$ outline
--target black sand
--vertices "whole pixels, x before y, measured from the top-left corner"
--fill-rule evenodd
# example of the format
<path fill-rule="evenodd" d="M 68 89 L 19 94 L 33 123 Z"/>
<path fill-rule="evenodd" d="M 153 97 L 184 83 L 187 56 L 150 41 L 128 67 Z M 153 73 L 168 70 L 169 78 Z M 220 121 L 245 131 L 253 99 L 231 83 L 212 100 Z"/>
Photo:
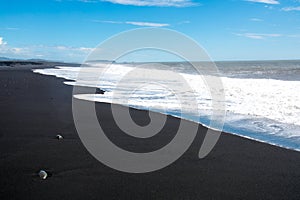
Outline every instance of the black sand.
<path fill-rule="evenodd" d="M 224 133 L 215 148 L 206 158 L 201 160 L 197 158 L 198 153 L 203 137 L 204 127 L 199 126 L 199 134 L 190 148 L 181 158 L 171 165 L 159 171 L 145 174 L 129 174 L 116 171 L 105 166 L 93 158 L 87 151 L 81 143 L 75 129 L 72 117 L 71 103 L 72 99 L 72 87 L 62 84 L 63 80 L 52 77 L 33 74 L 29 68 L 22 66 L 15 70 L 7 68 L 0 70 L 0 150 L 0 199 L 300 199 L 300 153 L 245 139 Z M 147 141 L 135 141 L 123 134 L 116 126 L 111 116 L 109 104 L 97 104 L 96 107 L 98 112 L 101 125 L 109 131 L 109 137 L 117 144 L 127 149 L 137 151 L 145 151 L 159 148 L 172 139 L 172 134 L 176 132 L 179 120 L 168 116 L 168 122 L 162 133 L 155 138 L 155 142 Z M 147 112 L 132 110 L 131 114 L 138 124 L 148 124 Z M 41 180 L 35 175 L 41 168 L 49 171 L 52 176 L 45 180 Z M 64 135 L 64 139 L 59 141 L 54 137 L 58 134 Z"/>

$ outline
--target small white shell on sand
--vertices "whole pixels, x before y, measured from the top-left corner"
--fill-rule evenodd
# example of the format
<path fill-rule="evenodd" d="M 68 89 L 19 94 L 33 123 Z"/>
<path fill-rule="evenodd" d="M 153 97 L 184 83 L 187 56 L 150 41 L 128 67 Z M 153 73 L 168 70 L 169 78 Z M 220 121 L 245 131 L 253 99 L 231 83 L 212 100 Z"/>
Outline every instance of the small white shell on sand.
<path fill-rule="evenodd" d="M 56 134 L 56 138 L 59 140 L 63 139 L 63 136 L 58 134 L 57 136 Z"/>
<path fill-rule="evenodd" d="M 48 175 L 46 171 L 42 170 L 40 170 L 38 174 L 41 179 L 45 180 L 46 179 Z"/>

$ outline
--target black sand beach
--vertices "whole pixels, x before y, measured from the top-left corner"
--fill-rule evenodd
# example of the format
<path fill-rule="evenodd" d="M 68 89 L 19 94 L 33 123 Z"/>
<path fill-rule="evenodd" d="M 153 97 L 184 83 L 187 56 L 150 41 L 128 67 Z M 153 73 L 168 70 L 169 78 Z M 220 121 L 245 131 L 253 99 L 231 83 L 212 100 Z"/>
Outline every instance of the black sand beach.
<path fill-rule="evenodd" d="M 300 199 L 300 153 L 293 151 L 253 141 L 224 133 L 211 153 L 205 158 L 201 160 L 197 157 L 206 128 L 199 126 L 199 134 L 189 149 L 181 158 L 171 165 L 161 170 L 145 174 L 129 174 L 116 171 L 100 163 L 90 155 L 82 144 L 78 136 L 73 122 L 71 106 L 72 98 L 72 87 L 63 84 L 61 79 L 32 73 L 30 66 L 21 66 L 14 68 L 0 66 L 0 150 L 0 199 L 174 199 Z M 173 134 L 177 129 L 179 120 L 169 116 L 166 126 L 160 134 L 151 141 L 140 142 L 130 139 L 118 129 L 112 118 L 109 104 L 101 104 L 97 103 L 96 107 L 101 125 L 109 131 L 109 137 L 117 144 L 127 149 L 138 151 L 139 147 L 143 146 L 143 151 L 159 148 L 172 139 Z M 131 114 L 138 124 L 148 124 L 147 111 L 132 110 Z M 52 176 L 43 181 L 35 174 L 41 169 L 46 169 Z M 64 140 L 58 140 L 54 137 L 58 134 L 64 135 Z M 35 67 L 48 67 L 55 64 L 49 64 Z"/>

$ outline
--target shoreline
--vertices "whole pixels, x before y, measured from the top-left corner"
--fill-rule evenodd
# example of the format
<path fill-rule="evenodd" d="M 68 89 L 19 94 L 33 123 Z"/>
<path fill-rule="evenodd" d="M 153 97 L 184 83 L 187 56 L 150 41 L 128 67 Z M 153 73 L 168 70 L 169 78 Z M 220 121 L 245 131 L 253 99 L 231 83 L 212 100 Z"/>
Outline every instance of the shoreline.
<path fill-rule="evenodd" d="M 203 133 L 207 129 L 199 124 L 199 132 L 191 146 L 183 156 L 169 166 L 161 170 L 144 174 L 129 174 L 116 171 L 100 163 L 89 154 L 80 141 L 73 122 L 71 109 L 72 95 L 72 87 L 67 85 L 63 84 L 64 79 L 32 73 L 29 68 L 24 70 L 0 71 L 0 91 L 1 95 L 0 108 L 2 112 L 0 119 L 0 147 L 1 151 L 0 162 L 0 199 L 71 199 L 142 199 L 230 199 L 234 198 L 253 199 L 300 199 L 300 152 L 294 151 L 248 139 L 228 133 L 223 133 L 213 151 L 205 159 L 198 159 L 198 152 L 203 139 Z M 109 104 L 101 103 L 95 103 L 99 121 L 110 135 L 110 139 L 117 144 L 129 150 L 146 152 L 150 150 L 157 149 L 171 140 L 178 126 L 179 120 L 168 115 L 166 126 L 152 141 L 133 140 L 119 130 L 112 118 Z M 132 115 L 137 124 L 144 125 L 148 123 L 147 112 L 142 110 L 130 109 Z M 48 170 L 53 175 L 43 182 L 36 176 L 36 172 L 41 169 Z M 55 139 L 56 134 L 62 134 L 64 138 L 61 142 Z"/>
<path fill-rule="evenodd" d="M 300 149 L 295 149 L 274 143 L 269 143 L 269 142 L 254 138 L 250 137 L 251 136 L 242 135 L 238 133 L 232 132 L 221 131 L 222 133 L 223 134 L 228 134 L 239 137 L 243 139 L 251 140 L 257 142 L 273 146 L 285 149 L 285 150 L 289 150 L 293 151 L 298 152 L 300 153 Z M 151 112 L 156 113 L 163 115 L 171 116 L 179 120 L 185 120 L 194 123 L 199 124 L 199 125 L 212 130 L 216 131 L 220 131 L 220 130 L 214 128 L 196 121 L 191 120 L 183 118 L 181 118 L 175 115 L 162 113 L 162 112 L 155 111 L 151 111 Z M 113 104 L 113 105 L 120 106 L 136 110 L 143 111 L 147 111 L 147 110 L 139 108 L 132 107 L 124 105 L 117 104 Z M 84 100 L 80 99 L 78 100 L 93 102 L 97 104 L 112 104 L 110 103 L 96 102 L 88 100 Z M 67 85 L 72 87 L 72 85 L 70 85 L 66 84 Z M 83 86 L 77 86 L 80 87 L 85 87 Z M 58 78 L 57 76 L 56 78 Z M 66 83 L 62 83 L 64 84 Z"/>
<path fill-rule="evenodd" d="M 261 113 L 257 115 L 252 113 L 253 109 L 247 105 L 243 105 L 246 107 L 251 108 L 247 111 L 258 117 L 247 117 L 247 114 L 238 114 L 239 110 L 233 109 L 237 107 L 232 105 L 233 111 L 227 110 L 230 114 L 226 117 L 229 121 L 226 120 L 225 125 L 221 130 L 228 133 L 261 142 L 296 151 L 300 151 L 299 138 L 297 133 L 300 129 L 299 125 L 295 124 L 296 117 L 285 119 L 285 117 L 278 119 L 277 114 L 281 112 L 287 112 L 285 109 L 284 111 L 270 113 L 266 116 Z M 70 85 L 74 85 L 74 81 L 72 80 L 71 76 L 65 75 L 58 72 L 49 72 L 41 70 L 42 71 L 36 71 L 36 73 L 47 75 L 51 74 L 57 77 L 64 77 L 65 79 L 64 84 Z M 183 119 L 193 121 L 211 129 L 216 129 L 209 126 L 209 117 L 205 116 L 201 117 L 200 121 L 195 121 L 193 116 L 187 116 Z M 173 116 L 180 116 L 170 112 L 164 113 L 152 109 L 152 111 L 164 114 L 169 114 Z M 240 121 L 230 120 L 235 118 L 240 115 Z M 143 109 L 143 107 L 135 106 L 131 106 L 132 108 Z M 243 124 L 244 122 L 245 126 L 239 127 L 239 124 Z M 88 97 L 83 99 L 93 101 Z M 242 103 L 238 101 L 232 104 Z M 296 113 L 296 111 L 292 110 L 288 112 L 292 112 Z M 240 106 L 239 109 L 244 110 Z M 259 97 L 258 100 L 262 100 Z M 257 109 L 261 111 L 261 108 Z M 269 91 L 264 91 L 267 93 Z M 275 102 L 270 102 L 271 104 Z M 103 103 L 99 101 L 97 102 Z"/>

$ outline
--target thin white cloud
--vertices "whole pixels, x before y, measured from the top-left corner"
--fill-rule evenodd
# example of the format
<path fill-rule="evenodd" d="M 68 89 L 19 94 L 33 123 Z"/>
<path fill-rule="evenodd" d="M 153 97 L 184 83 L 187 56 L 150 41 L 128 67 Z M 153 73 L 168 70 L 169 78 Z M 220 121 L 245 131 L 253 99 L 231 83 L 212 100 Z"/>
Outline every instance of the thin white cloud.
<path fill-rule="evenodd" d="M 296 7 L 287 7 L 281 9 L 284 11 L 300 11 L 300 6 Z"/>
<path fill-rule="evenodd" d="M 128 24 L 137 26 L 150 27 L 163 27 L 170 26 L 170 24 L 164 23 L 158 23 L 148 22 L 132 21 L 127 21 L 123 22 L 119 21 L 106 21 L 96 20 L 92 20 L 95 22 L 103 23 L 120 24 Z"/>
<path fill-rule="evenodd" d="M 279 4 L 281 3 L 277 0 L 246 0 L 246 1 L 258 3 L 270 4 L 274 5 Z"/>
<path fill-rule="evenodd" d="M 94 0 L 79 0 L 79 1 L 87 3 L 96 3 L 98 1 Z"/>
<path fill-rule="evenodd" d="M 51 48 L 62 51 L 75 51 L 79 53 L 90 53 L 93 49 L 94 51 L 94 48 L 82 47 L 77 47 L 61 46 L 56 46 L 52 47 L 44 47 L 47 48 Z"/>
<path fill-rule="evenodd" d="M 5 30 L 14 31 L 21 30 L 19 28 L 11 27 L 7 27 L 3 28 L 0 28 L 0 30 Z"/>
<path fill-rule="evenodd" d="M 159 23 L 143 22 L 128 21 L 124 23 L 138 26 L 155 27 L 164 27 L 169 26 L 169 24 L 163 23 Z"/>
<path fill-rule="evenodd" d="M 125 22 L 117 21 L 103 20 L 93 20 L 93 22 L 101 23 L 105 23 L 118 24 L 122 24 Z"/>
<path fill-rule="evenodd" d="M 100 1 L 106 2 L 110 2 L 110 3 L 126 5 L 141 6 L 149 6 L 166 7 L 186 7 L 199 5 L 191 0 L 102 0 Z"/>
<path fill-rule="evenodd" d="M 275 37 L 280 37 L 283 35 L 279 34 L 267 34 L 251 33 L 244 33 L 240 34 L 236 34 L 237 36 L 241 36 L 253 39 L 263 39 Z"/>
<path fill-rule="evenodd" d="M 250 21 L 259 22 L 264 21 L 262 19 L 256 18 L 251 18 Z"/>
<path fill-rule="evenodd" d="M 0 37 L 0 57 L 2 56 L 12 58 L 24 59 L 39 58 L 51 60 L 72 61 L 82 62 L 87 55 L 93 50 L 93 48 L 83 47 L 58 46 L 51 46 L 41 45 L 22 47 L 13 47 L 4 42 L 2 37 Z"/>
<path fill-rule="evenodd" d="M 23 48 L 11 47 L 7 44 L 8 43 L 4 41 L 3 37 L 0 37 L 0 54 L 1 56 L 6 55 L 13 55 L 17 54 L 24 53 L 26 52 L 26 48 Z"/>
<path fill-rule="evenodd" d="M 19 28 L 12 27 L 9 27 L 5 28 L 5 30 L 19 30 Z"/>
<path fill-rule="evenodd" d="M 0 36 L 0 45 L 1 47 L 4 43 L 2 36 L 1 38 Z"/>
<path fill-rule="evenodd" d="M 74 47 L 61 45 L 59 46 L 35 45 L 34 45 L 23 47 L 16 47 L 9 45 L 0 35 L 0 57 L 7 57 L 11 58 L 24 59 L 39 58 L 51 60 L 72 61 L 82 62 L 85 57 L 93 50 L 95 50 L 93 48 L 85 47 Z"/>
<path fill-rule="evenodd" d="M 188 20 L 184 20 L 186 21 L 181 21 L 176 24 L 181 24 L 179 25 L 183 24 L 187 24 L 192 23 Z"/>
<path fill-rule="evenodd" d="M 28 52 L 28 48 L 14 47 L 10 47 L 6 42 L 5 43 L 1 37 L 0 39 L 0 56 L 11 57 L 17 56 L 20 55 L 27 56 L 29 51 Z"/>
<path fill-rule="evenodd" d="M 0 37 L 0 49 L 2 49 L 6 47 L 7 43 L 8 42 L 5 42 L 3 37 Z"/>

